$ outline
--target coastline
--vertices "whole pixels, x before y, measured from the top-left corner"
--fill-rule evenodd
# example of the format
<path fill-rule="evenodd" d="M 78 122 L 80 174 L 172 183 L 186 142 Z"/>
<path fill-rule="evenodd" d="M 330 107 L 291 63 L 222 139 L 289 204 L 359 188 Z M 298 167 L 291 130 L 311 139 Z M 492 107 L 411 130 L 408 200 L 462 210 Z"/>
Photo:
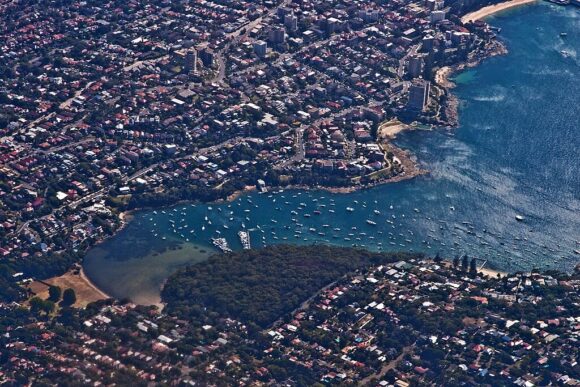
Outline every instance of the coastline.
<path fill-rule="evenodd" d="M 87 276 L 82 265 L 80 265 L 79 276 L 85 283 L 85 284 L 99 294 L 105 299 L 107 299 L 114 298 L 95 285 Z"/>
<path fill-rule="evenodd" d="M 456 85 L 450 78 L 455 74 L 469 68 L 473 68 L 478 66 L 485 60 L 496 56 L 508 54 L 508 49 L 503 43 L 498 40 L 494 40 L 485 49 L 482 54 L 465 62 L 454 65 L 441 67 L 436 72 L 434 76 L 434 83 L 442 89 L 447 99 L 442 104 L 442 108 L 444 112 L 449 128 L 455 128 L 459 126 L 459 116 L 458 112 L 459 104 L 459 100 L 452 91 Z M 535 0 L 522 0 L 525 1 L 537 1 Z"/>
<path fill-rule="evenodd" d="M 394 139 L 401 132 L 414 128 L 395 119 L 381 124 L 386 126 L 382 138 L 382 146 L 394 153 L 403 167 L 403 173 L 384 180 L 363 185 L 354 185 L 347 187 L 337 187 L 292 185 L 276 187 L 271 189 L 297 189 L 310 190 L 314 189 L 339 194 L 347 194 L 361 190 L 370 189 L 380 185 L 399 182 L 412 179 L 418 176 L 428 174 L 429 171 L 421 169 L 416 161 L 412 160 L 409 152 L 398 147 L 386 140 Z M 469 59 L 465 62 L 449 66 L 445 66 L 437 70 L 434 79 L 435 83 L 441 87 L 447 98 L 442 107 L 445 111 L 447 126 L 451 128 L 458 126 L 458 112 L 459 100 L 451 91 L 456 85 L 449 79 L 453 74 L 478 65 L 484 60 L 494 56 L 507 54 L 507 50 L 502 42 L 495 40 L 477 57 Z M 533 3 L 538 0 L 514 0 L 485 7 L 461 17 L 462 23 L 467 18 L 477 20 L 501 11 L 522 5 Z M 167 208 L 186 203 L 202 203 L 195 200 L 184 200 L 164 206 L 147 208 L 138 208 L 121 212 L 118 214 L 120 225 L 113 235 L 98 241 L 94 245 L 87 248 L 87 250 L 120 232 L 132 220 L 133 212 L 151 210 L 158 208 Z M 247 186 L 242 189 L 234 192 L 225 198 L 216 200 L 215 203 L 230 202 L 245 194 L 257 190 L 256 186 Z M 80 277 L 93 289 L 106 298 L 112 298 L 94 284 L 83 271 L 81 262 Z M 486 274 L 496 275 L 498 271 L 486 268 L 480 270 Z M 506 275 L 506 272 L 498 272 L 502 275 Z"/>
<path fill-rule="evenodd" d="M 465 15 L 461 18 L 461 22 L 465 23 L 477 21 L 497 13 L 511 9 L 517 7 L 534 3 L 538 0 L 511 0 L 504 2 L 487 6 L 475 11 L 469 13 Z"/>

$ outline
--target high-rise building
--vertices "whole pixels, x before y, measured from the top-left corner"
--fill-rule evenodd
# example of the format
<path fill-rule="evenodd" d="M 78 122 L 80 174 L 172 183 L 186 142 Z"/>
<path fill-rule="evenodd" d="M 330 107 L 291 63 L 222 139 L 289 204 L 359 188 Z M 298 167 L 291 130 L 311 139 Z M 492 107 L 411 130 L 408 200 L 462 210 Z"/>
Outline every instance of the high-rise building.
<path fill-rule="evenodd" d="M 259 40 L 257 42 L 256 40 L 253 44 L 254 51 L 258 57 L 262 58 L 266 56 L 267 48 L 267 43 L 263 41 Z"/>
<path fill-rule="evenodd" d="M 185 69 L 190 72 L 193 71 L 193 72 L 197 72 L 197 52 L 195 49 L 191 48 L 186 54 L 185 59 Z"/>
<path fill-rule="evenodd" d="M 284 24 L 287 29 L 292 32 L 296 31 L 298 28 L 298 24 L 297 26 L 298 21 L 298 17 L 292 13 L 290 14 L 286 14 L 284 18 Z"/>
<path fill-rule="evenodd" d="M 409 58 L 407 69 L 408 74 L 413 78 L 416 78 L 422 75 L 424 67 L 424 61 L 421 55 L 414 55 Z"/>
<path fill-rule="evenodd" d="M 285 29 L 281 27 L 275 27 L 270 30 L 269 35 L 269 41 L 273 44 L 283 44 L 285 41 L 286 36 L 285 35 Z"/>
<path fill-rule="evenodd" d="M 277 10 L 277 16 L 282 20 L 289 14 L 293 13 L 292 9 L 284 7 L 279 7 Z"/>
<path fill-rule="evenodd" d="M 428 51 L 430 51 L 433 49 L 434 45 L 435 38 L 430 34 L 427 34 L 422 40 L 422 44 L 424 49 Z"/>
<path fill-rule="evenodd" d="M 332 17 L 326 20 L 326 31 L 328 34 L 332 34 L 336 32 L 340 27 L 341 22 L 337 19 Z"/>
<path fill-rule="evenodd" d="M 202 49 L 199 52 L 199 57 L 205 67 L 211 67 L 213 66 L 214 58 L 214 51 L 207 47 Z"/>
<path fill-rule="evenodd" d="M 445 11 L 441 10 L 435 10 L 437 11 L 433 11 L 430 16 L 431 22 L 432 23 L 436 23 L 445 20 Z"/>
<path fill-rule="evenodd" d="M 428 104 L 429 100 L 430 82 L 420 79 L 415 79 L 411 84 L 409 90 L 409 97 L 408 101 L 407 106 L 410 110 L 419 111 L 424 111 Z"/>

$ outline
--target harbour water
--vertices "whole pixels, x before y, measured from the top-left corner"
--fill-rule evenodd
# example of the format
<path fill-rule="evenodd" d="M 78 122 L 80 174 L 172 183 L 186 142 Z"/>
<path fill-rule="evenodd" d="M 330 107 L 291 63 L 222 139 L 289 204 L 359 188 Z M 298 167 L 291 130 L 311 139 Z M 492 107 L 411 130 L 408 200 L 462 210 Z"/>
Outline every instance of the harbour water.
<path fill-rule="evenodd" d="M 125 229 L 116 236 L 89 251 L 84 262 L 85 272 L 96 285 L 115 297 L 128 297 L 143 303 L 157 303 L 164 279 L 182 265 L 201 261 L 215 250 L 210 239 L 223 236 L 234 250 L 242 248 L 237 232 L 249 230 L 252 248 L 281 243 L 354 245 L 376 250 L 411 250 L 450 257 L 465 254 L 487 260 L 490 266 L 508 271 L 548 268 L 571 270 L 580 258 L 574 251 L 580 249 L 580 61 L 580 13 L 575 7 L 559 7 L 545 2 L 493 16 L 489 21 L 502 29 L 501 36 L 510 51 L 508 55 L 489 59 L 478 67 L 457 75 L 455 92 L 460 100 L 460 128 L 452 130 L 417 131 L 400 134 L 397 144 L 411 151 L 430 174 L 411 180 L 348 194 L 331 194 L 321 191 L 287 191 L 245 195 L 228 204 L 186 204 L 162 210 L 139 212 Z"/>

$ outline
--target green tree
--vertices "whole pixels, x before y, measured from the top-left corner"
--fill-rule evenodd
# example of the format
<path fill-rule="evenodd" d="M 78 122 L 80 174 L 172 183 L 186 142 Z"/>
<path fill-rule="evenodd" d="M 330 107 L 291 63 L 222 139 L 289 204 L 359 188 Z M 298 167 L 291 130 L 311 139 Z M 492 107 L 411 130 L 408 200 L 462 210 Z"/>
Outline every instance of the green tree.
<path fill-rule="evenodd" d="M 477 262 L 476 258 L 472 258 L 470 262 L 470 273 L 474 275 L 477 274 Z"/>
<path fill-rule="evenodd" d="M 460 260 L 458 256 L 455 256 L 453 260 L 453 264 L 454 268 L 458 269 L 459 263 Z"/>
<path fill-rule="evenodd" d="M 43 312 L 47 314 L 51 313 L 54 309 L 54 304 L 52 301 L 46 300 L 42 300 L 41 298 L 37 297 L 33 297 L 30 301 L 30 307 L 32 312 L 36 314 L 41 314 L 39 313 Z"/>
<path fill-rule="evenodd" d="M 442 259 L 439 253 L 438 252 L 434 258 L 434 261 L 437 263 L 441 263 L 442 261 Z"/>
<path fill-rule="evenodd" d="M 62 304 L 66 306 L 70 306 L 74 304 L 76 301 L 76 294 L 74 290 L 70 288 L 68 288 L 63 292 Z"/>
<path fill-rule="evenodd" d="M 465 271 L 467 271 L 469 264 L 468 256 L 465 254 L 462 259 L 462 269 Z"/>
<path fill-rule="evenodd" d="M 60 301 L 61 295 L 62 295 L 62 291 L 60 287 L 56 286 L 50 286 L 49 289 L 49 300 L 56 303 L 56 302 Z"/>

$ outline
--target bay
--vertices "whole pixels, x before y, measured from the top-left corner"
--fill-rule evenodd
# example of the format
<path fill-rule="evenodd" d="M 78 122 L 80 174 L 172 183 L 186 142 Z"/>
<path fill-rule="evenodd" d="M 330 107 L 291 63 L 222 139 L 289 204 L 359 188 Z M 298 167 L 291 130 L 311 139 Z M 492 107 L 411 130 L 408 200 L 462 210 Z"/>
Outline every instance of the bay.
<path fill-rule="evenodd" d="M 229 203 L 202 205 L 181 205 L 163 210 L 138 212 L 128 226 L 117 235 L 89 251 L 83 264 L 86 273 L 96 285 L 117 298 L 128 297 L 140 303 L 158 303 L 160 289 L 166 277 L 183 265 L 202 261 L 215 251 L 210 243 L 211 237 L 224 236 L 235 250 L 241 248 L 237 232 L 244 227 L 250 231 L 253 248 L 277 243 L 354 245 L 382 251 L 412 250 L 449 257 L 466 254 L 488 261 L 489 266 L 508 271 L 548 268 L 570 271 L 580 259 L 574 251 L 580 249 L 580 76 L 580 13 L 577 8 L 538 3 L 490 17 L 488 22 L 501 28 L 501 38 L 507 45 L 510 54 L 489 59 L 477 67 L 457 75 L 455 93 L 460 100 L 460 127 L 452 130 L 417 131 L 400 134 L 396 144 L 411 151 L 430 174 L 411 180 L 348 194 L 332 194 L 322 191 L 287 191 L 244 195 Z M 523 216 L 523 221 L 516 220 L 516 215 Z"/>

